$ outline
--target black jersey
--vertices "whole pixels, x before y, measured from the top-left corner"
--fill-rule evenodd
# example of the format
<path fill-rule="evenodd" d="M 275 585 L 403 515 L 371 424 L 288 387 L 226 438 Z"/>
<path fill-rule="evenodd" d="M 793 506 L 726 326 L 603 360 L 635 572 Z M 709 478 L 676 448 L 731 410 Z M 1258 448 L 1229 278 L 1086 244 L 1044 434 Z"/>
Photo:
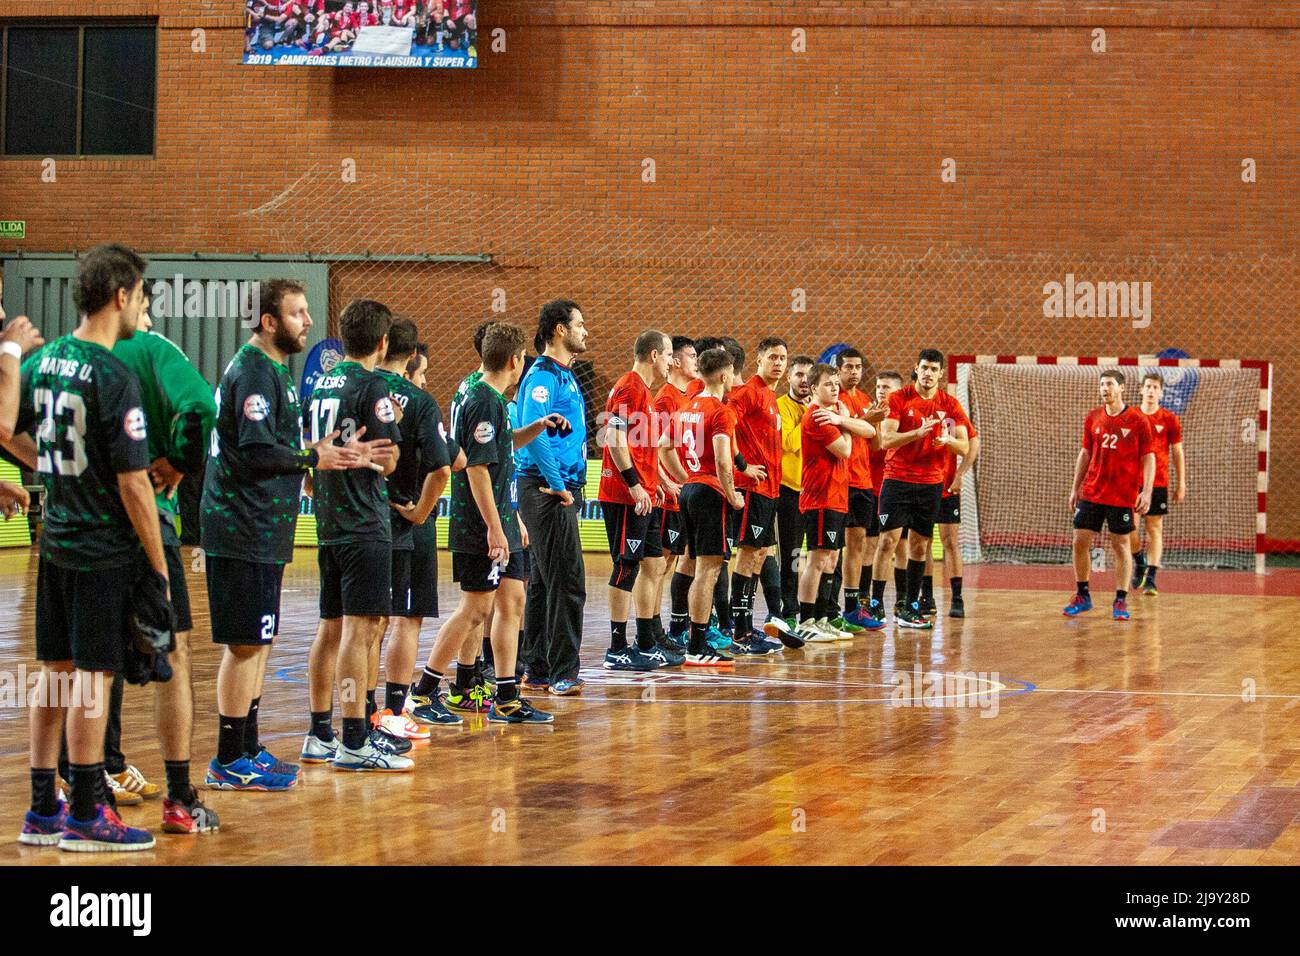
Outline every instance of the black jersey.
<path fill-rule="evenodd" d="M 46 560 L 73 570 L 100 570 L 130 563 L 140 550 L 139 541 L 121 500 L 116 476 L 121 473 L 143 470 L 149 467 L 146 423 L 138 380 L 122 361 L 101 345 L 66 335 L 45 346 L 39 357 L 24 367 L 17 432 L 36 430 L 37 472 L 44 487 L 41 553 Z"/>
<path fill-rule="evenodd" d="M 385 377 L 349 359 L 338 364 L 327 374 L 318 379 L 304 413 L 304 428 L 313 444 L 337 429 L 341 434 L 334 442 L 341 445 L 365 428 L 360 440 L 388 439 L 400 444 L 401 432 L 396 422 L 396 413 Z M 315 510 L 319 544 L 326 545 L 391 541 L 390 509 L 385 478 L 379 471 L 364 467 L 343 470 L 317 471 L 314 481 Z"/>
<path fill-rule="evenodd" d="M 201 536 L 203 549 L 210 554 L 262 563 L 286 563 L 292 559 L 294 530 L 300 507 L 302 479 L 308 468 L 310 451 L 303 449 L 300 402 L 288 368 L 252 344 L 242 345 L 225 369 L 216 392 L 217 420 L 211 436 L 201 503 Z M 253 469 L 259 452 L 276 445 L 287 447 L 300 455 L 302 466 L 300 472 L 268 476 Z"/>
<path fill-rule="evenodd" d="M 377 371 L 387 385 L 393 401 L 402 409 L 400 453 L 397 467 L 388 478 L 388 494 L 391 501 L 402 504 L 412 504 L 419 499 L 426 477 L 432 472 L 451 465 L 456 453 L 454 442 L 449 442 L 440 407 L 432 397 L 402 376 L 381 369 Z M 393 550 L 413 550 L 412 524 L 395 511 L 391 515 Z"/>
<path fill-rule="evenodd" d="M 496 508 L 511 552 L 522 550 L 521 532 L 516 513 L 517 494 L 514 473 L 513 434 L 505 397 L 480 378 L 469 387 L 463 399 L 453 405 L 451 434 L 466 456 L 466 468 L 477 465 L 487 466 L 491 479 Z M 452 475 L 449 528 L 449 546 L 452 551 L 479 554 L 487 554 L 487 526 L 473 497 L 465 471 Z"/>

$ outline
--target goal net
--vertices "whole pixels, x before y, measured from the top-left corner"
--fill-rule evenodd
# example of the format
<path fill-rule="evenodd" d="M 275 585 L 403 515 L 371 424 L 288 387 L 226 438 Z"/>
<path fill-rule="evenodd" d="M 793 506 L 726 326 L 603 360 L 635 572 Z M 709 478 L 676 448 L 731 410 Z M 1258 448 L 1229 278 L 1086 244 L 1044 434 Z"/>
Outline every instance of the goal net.
<path fill-rule="evenodd" d="M 955 356 L 951 362 L 950 387 L 966 408 L 983 440 L 980 455 L 963 484 L 963 518 L 959 538 L 965 560 L 1011 563 L 1067 563 L 1071 557 L 1072 528 L 1068 500 L 1085 413 L 1100 404 L 1096 385 L 1102 368 L 1119 368 L 1126 377 L 1125 398 L 1132 403 L 1140 402 L 1140 382 L 1146 371 L 1159 371 L 1165 383 L 1163 405 L 1181 417 L 1188 490 L 1184 503 L 1171 502 L 1164 526 L 1164 567 L 1262 569 L 1266 480 L 1269 367 L 1261 362 L 1226 360 Z M 1098 536 L 1093 553 L 1095 568 L 1112 564 L 1107 533 Z M 1176 489 L 1178 479 L 1171 457 L 1169 486 Z"/>

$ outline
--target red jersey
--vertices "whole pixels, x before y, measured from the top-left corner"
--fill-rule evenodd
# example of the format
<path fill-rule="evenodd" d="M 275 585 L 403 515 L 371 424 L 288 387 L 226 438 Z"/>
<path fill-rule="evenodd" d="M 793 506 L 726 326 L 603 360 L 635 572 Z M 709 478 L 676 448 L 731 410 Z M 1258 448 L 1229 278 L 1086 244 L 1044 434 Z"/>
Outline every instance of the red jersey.
<path fill-rule="evenodd" d="M 872 489 L 878 499 L 884 479 L 885 462 L 887 450 L 871 447 L 870 452 L 870 463 L 873 478 Z"/>
<path fill-rule="evenodd" d="M 458 20 L 473 12 L 472 0 L 444 0 L 444 8 L 451 19 Z"/>
<path fill-rule="evenodd" d="M 847 513 L 850 464 L 848 458 L 840 458 L 828 450 L 828 446 L 836 441 L 842 434 L 838 427 L 830 424 L 819 424 L 814 421 L 814 414 L 818 407 L 813 404 L 800 422 L 802 453 L 802 486 L 799 503 L 800 512 L 823 509 Z"/>
<path fill-rule="evenodd" d="M 873 489 L 870 440 L 851 435 L 852 450 L 849 460 L 849 487 L 857 489 Z M 842 389 L 839 394 L 840 399 L 848 409 L 852 418 L 865 420 L 865 413 L 871 404 L 869 396 L 860 390 L 851 390 Z"/>
<path fill-rule="evenodd" d="M 670 382 L 666 382 L 655 396 L 653 407 L 657 415 L 660 434 L 666 432 L 673 436 L 675 446 L 678 433 L 677 416 L 689 403 L 686 393 L 675 386 Z M 679 508 L 677 497 L 665 491 L 663 509 L 670 512 L 677 512 Z"/>
<path fill-rule="evenodd" d="M 954 497 L 949 489 L 956 476 L 958 456 L 954 453 L 948 453 L 943 480 L 943 489 L 942 494 L 943 498 Z M 966 424 L 969 438 L 975 438 L 978 434 L 973 425 L 969 420 Z"/>
<path fill-rule="evenodd" d="M 779 494 L 782 454 L 781 419 L 776 402 L 776 393 L 756 374 L 743 385 L 730 391 L 727 402 L 737 416 L 736 439 L 739 452 L 749 465 L 762 465 L 766 470 L 767 478 L 760 482 L 737 473 L 735 477 L 736 487 L 741 490 L 750 489 L 765 497 L 776 498 Z"/>
<path fill-rule="evenodd" d="M 926 399 L 921 396 L 914 385 L 909 385 L 890 394 L 888 419 L 898 422 L 898 433 L 914 431 L 925 418 L 937 416 L 941 419 L 934 427 L 931 433 L 907 444 L 888 449 L 886 455 L 884 478 L 919 484 L 936 484 L 942 482 L 945 471 L 946 459 L 951 457 L 951 451 L 933 441 L 945 427 L 950 431 L 958 425 L 966 426 L 969 435 L 970 423 L 958 400 L 943 389 L 938 389 L 932 398 Z"/>
<path fill-rule="evenodd" d="M 731 439 L 733 452 L 735 448 L 736 418 L 734 411 L 719 399 L 708 395 L 701 395 L 692 399 L 687 406 L 677 417 L 678 432 L 674 437 L 674 446 L 688 474 L 688 483 L 705 483 L 721 493 L 723 489 L 717 475 L 717 464 L 712 441 L 716 435 L 725 434 Z"/>
<path fill-rule="evenodd" d="M 697 378 L 692 380 L 688 385 L 686 392 L 686 398 L 692 399 L 701 394 L 704 388 L 704 383 L 702 379 Z"/>
<path fill-rule="evenodd" d="M 625 433 L 632 462 L 638 472 L 642 486 L 653 498 L 658 487 L 658 469 L 657 446 L 659 435 L 658 424 L 653 410 L 651 393 L 645 381 L 634 371 L 629 371 L 620 378 L 611 391 L 605 407 L 607 429 L 618 429 Z M 628 487 L 614 461 L 606 441 L 602 454 L 602 468 L 597 500 L 627 504 L 635 503 Z"/>
<path fill-rule="evenodd" d="M 1152 428 L 1153 451 L 1156 457 L 1156 466 L 1154 487 L 1169 487 L 1169 470 L 1170 450 L 1172 446 L 1182 442 L 1180 419 L 1176 414 L 1163 407 L 1158 407 L 1156 411 L 1148 416 L 1143 412 Z"/>
<path fill-rule="evenodd" d="M 1125 406 L 1118 415 L 1109 415 L 1104 406 L 1092 409 L 1086 417 L 1082 437 L 1082 448 L 1090 453 L 1090 459 L 1080 494 L 1080 498 L 1097 504 L 1128 508 L 1135 504 L 1142 487 L 1143 469 L 1142 461 L 1146 454 L 1153 452 L 1152 430 L 1147 416 L 1134 406 Z"/>

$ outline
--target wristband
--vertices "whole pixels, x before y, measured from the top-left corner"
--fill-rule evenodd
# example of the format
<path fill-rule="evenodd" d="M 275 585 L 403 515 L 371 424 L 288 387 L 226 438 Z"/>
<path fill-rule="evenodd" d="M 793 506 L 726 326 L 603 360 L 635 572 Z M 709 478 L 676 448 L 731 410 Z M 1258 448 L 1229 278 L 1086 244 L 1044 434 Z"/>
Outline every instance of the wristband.
<path fill-rule="evenodd" d="M 305 469 L 316 469 L 319 463 L 319 454 L 315 448 L 310 448 L 306 450 Z"/>
<path fill-rule="evenodd" d="M 22 351 L 20 347 L 17 343 L 11 341 L 7 341 L 0 344 L 0 354 L 6 355 L 10 355 L 21 361 Z"/>
<path fill-rule="evenodd" d="M 741 454 L 738 451 L 733 458 L 733 462 L 736 470 L 743 472 L 747 468 L 747 463 Z"/>
<path fill-rule="evenodd" d="M 641 480 L 638 472 L 634 465 L 626 469 L 621 470 L 620 474 L 629 488 L 633 488 L 641 484 Z"/>

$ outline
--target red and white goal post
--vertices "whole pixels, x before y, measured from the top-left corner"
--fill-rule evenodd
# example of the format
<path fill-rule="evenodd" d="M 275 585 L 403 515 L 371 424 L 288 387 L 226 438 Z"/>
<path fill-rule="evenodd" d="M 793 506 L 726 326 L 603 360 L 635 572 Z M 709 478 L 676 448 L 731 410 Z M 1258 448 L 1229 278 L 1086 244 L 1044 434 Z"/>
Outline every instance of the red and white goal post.
<path fill-rule="evenodd" d="M 963 560 L 1028 564 L 1069 562 L 1072 534 L 1068 498 L 1086 412 L 1100 404 L 1096 383 L 1102 369 L 1115 368 L 1125 373 L 1125 401 L 1139 405 L 1141 377 L 1149 370 L 1158 371 L 1165 380 L 1163 405 L 1181 417 L 1188 490 L 1186 502 L 1170 505 L 1164 524 L 1164 567 L 1264 569 L 1271 365 L 1255 360 L 1139 357 L 972 355 L 953 355 L 948 364 L 948 390 L 961 401 L 981 437 L 981 454 L 963 480 L 960 537 Z M 1107 541 L 1097 541 L 1107 557 L 1095 550 L 1097 560 L 1110 560 Z M 1170 488 L 1176 488 L 1178 479 L 1170 462 Z"/>

